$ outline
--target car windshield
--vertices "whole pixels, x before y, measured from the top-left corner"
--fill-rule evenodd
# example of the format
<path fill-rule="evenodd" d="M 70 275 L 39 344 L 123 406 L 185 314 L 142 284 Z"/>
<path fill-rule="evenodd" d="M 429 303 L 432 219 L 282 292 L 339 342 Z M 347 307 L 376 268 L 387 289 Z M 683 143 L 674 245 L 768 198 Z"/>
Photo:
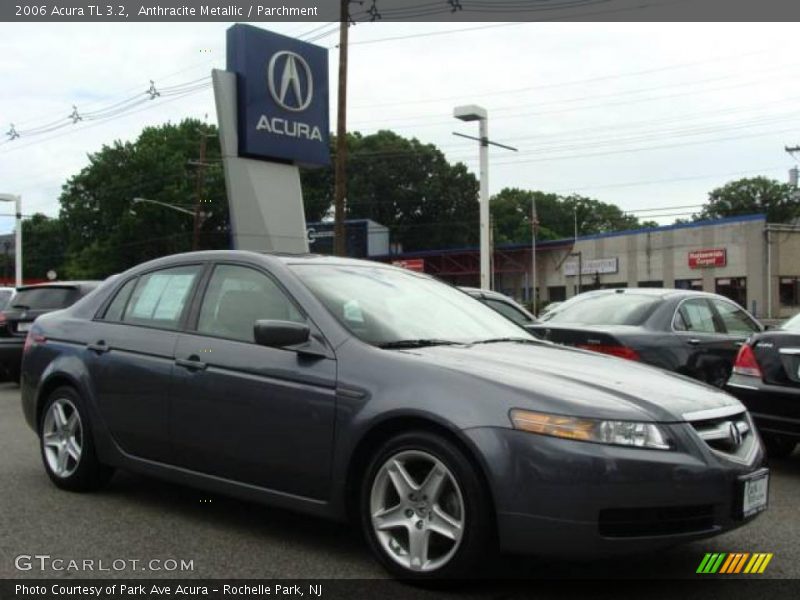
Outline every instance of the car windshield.
<path fill-rule="evenodd" d="M 579 302 L 563 305 L 549 319 L 549 323 L 566 323 L 586 325 L 639 325 L 645 321 L 657 305 L 661 302 L 660 298 L 646 295 L 627 293 L 609 293 L 597 295 L 588 295 Z"/>
<path fill-rule="evenodd" d="M 795 331 L 800 332 L 800 314 L 797 314 L 792 318 L 785 322 L 781 327 L 781 329 L 791 331 Z"/>
<path fill-rule="evenodd" d="M 11 302 L 11 307 L 29 310 L 39 310 L 65 308 L 71 304 L 79 297 L 76 288 L 66 287 L 40 287 L 20 290 L 14 297 Z"/>
<path fill-rule="evenodd" d="M 345 327 L 363 341 L 380 346 L 405 343 L 427 345 L 450 343 L 469 343 L 506 338 L 534 341 L 532 336 L 504 317 L 466 294 L 426 276 L 387 267 L 373 266 L 291 265 L 293 269 L 308 288 Z"/>

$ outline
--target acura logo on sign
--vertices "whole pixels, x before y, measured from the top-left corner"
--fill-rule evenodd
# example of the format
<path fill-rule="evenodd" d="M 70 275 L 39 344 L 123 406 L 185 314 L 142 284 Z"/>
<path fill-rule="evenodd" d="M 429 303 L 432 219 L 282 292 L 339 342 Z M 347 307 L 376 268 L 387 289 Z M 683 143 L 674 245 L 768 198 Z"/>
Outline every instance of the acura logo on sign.
<path fill-rule="evenodd" d="M 311 68 L 303 57 L 291 51 L 280 51 L 273 55 L 268 66 L 268 87 L 273 100 L 281 107 L 292 112 L 301 112 L 308 108 L 313 98 L 313 80 Z M 302 71 L 305 76 L 300 76 Z"/>

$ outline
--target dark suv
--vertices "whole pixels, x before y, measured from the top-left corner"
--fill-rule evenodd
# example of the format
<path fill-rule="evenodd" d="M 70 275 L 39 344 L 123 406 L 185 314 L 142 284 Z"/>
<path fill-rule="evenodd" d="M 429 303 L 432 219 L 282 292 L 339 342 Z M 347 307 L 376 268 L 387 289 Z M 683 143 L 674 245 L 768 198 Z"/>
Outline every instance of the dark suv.
<path fill-rule="evenodd" d="M 22 352 L 26 335 L 33 321 L 42 314 L 68 307 L 93 290 L 99 285 L 100 281 L 67 281 L 25 286 L 19 287 L 5 309 L 0 314 L 0 372 L 8 380 L 19 381 Z"/>

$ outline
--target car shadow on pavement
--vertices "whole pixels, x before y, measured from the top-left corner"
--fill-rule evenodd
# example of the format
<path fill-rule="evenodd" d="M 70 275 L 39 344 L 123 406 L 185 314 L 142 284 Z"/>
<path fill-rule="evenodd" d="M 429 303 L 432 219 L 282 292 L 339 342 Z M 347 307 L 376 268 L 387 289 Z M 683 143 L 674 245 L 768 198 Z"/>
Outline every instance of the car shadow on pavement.
<path fill-rule="evenodd" d="M 372 560 L 365 543 L 353 527 L 344 524 L 195 489 L 124 471 L 119 471 L 103 494 L 122 498 L 165 514 L 174 513 L 181 518 L 206 524 L 213 522 L 215 528 L 231 531 L 232 535 L 243 535 L 268 540 L 285 539 L 316 553 L 330 553 L 345 561 L 361 563 Z M 638 557 L 623 557 L 624 569 L 619 558 L 582 562 L 549 559 L 541 556 L 501 556 L 475 577 L 489 581 L 500 579 L 509 580 L 534 579 L 592 579 L 693 577 L 704 548 L 696 551 L 687 551 L 691 546 L 685 545 Z M 370 576 L 384 577 L 385 573 L 373 563 Z"/>
<path fill-rule="evenodd" d="M 127 500 L 141 504 L 147 504 L 163 513 L 176 513 L 180 518 L 205 523 L 213 522 L 216 527 L 232 530 L 236 533 L 276 538 L 290 538 L 293 543 L 313 546 L 318 550 L 368 556 L 366 548 L 362 547 L 360 538 L 347 525 L 286 510 L 205 491 L 118 469 L 111 482 L 101 493 L 123 497 Z"/>

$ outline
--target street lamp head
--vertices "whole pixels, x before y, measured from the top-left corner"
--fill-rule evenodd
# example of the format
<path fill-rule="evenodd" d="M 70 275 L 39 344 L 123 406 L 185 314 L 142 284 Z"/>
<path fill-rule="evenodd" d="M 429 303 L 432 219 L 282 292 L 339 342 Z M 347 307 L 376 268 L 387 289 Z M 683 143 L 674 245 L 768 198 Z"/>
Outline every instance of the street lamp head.
<path fill-rule="evenodd" d="M 488 116 L 486 109 L 476 105 L 463 105 L 455 108 L 453 114 L 454 117 L 463 121 L 468 121 L 485 120 Z"/>

